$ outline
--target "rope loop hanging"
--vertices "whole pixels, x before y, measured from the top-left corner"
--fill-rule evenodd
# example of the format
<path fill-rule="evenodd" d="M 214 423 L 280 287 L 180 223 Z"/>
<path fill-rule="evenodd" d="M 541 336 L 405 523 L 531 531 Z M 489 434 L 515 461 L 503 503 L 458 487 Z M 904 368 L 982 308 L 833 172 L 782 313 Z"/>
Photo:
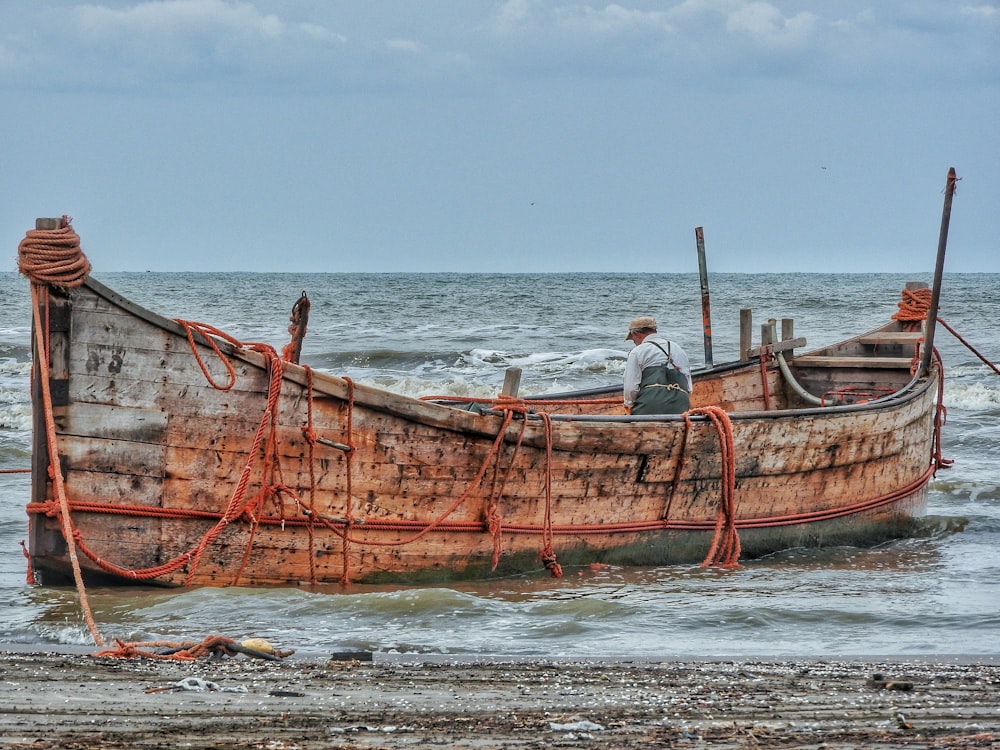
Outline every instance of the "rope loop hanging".
<path fill-rule="evenodd" d="M 733 568 L 738 566 L 741 553 L 741 543 L 736 525 L 735 496 L 735 456 L 734 441 L 731 421 L 724 409 L 714 406 L 708 406 L 691 409 L 683 414 L 688 431 L 692 427 L 691 416 L 702 415 L 708 418 L 717 431 L 720 444 L 720 459 L 722 467 L 720 502 L 711 547 L 700 567 L 718 566 L 725 568 Z"/>

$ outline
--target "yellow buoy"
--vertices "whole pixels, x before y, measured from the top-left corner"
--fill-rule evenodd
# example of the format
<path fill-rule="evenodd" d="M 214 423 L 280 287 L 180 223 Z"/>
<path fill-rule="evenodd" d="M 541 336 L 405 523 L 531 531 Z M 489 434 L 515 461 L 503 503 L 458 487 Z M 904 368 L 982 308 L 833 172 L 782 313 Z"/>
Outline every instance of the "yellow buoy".
<path fill-rule="evenodd" d="M 266 640 L 259 638 L 252 638 L 241 641 L 240 645 L 245 648 L 267 654 L 274 654 L 274 647 Z"/>

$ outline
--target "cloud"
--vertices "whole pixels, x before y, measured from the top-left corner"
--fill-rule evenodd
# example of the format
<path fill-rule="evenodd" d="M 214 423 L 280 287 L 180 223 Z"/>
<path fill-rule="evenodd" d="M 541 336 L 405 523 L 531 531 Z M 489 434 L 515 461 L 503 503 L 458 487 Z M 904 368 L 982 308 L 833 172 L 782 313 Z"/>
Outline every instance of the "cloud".
<path fill-rule="evenodd" d="M 72 86 L 129 87 L 160 82 L 222 81 L 231 82 L 233 78 L 280 79 L 327 61 L 348 42 L 345 37 L 318 23 L 290 23 L 271 13 L 261 12 L 253 3 L 221 0 L 152 0 L 115 7 L 104 4 L 75 4 L 68 8 L 39 13 L 37 23 L 50 24 L 57 19 L 60 33 L 51 37 L 55 43 L 38 46 L 19 44 L 13 55 L 37 82 Z"/>
<path fill-rule="evenodd" d="M 802 12 L 786 18 L 775 6 L 762 2 L 754 2 L 740 8 L 728 15 L 726 29 L 733 34 L 748 37 L 764 47 L 802 49 L 809 43 L 821 26 L 820 19 L 811 13 Z"/>
<path fill-rule="evenodd" d="M 966 5 L 961 8 L 961 13 L 972 16 L 977 19 L 996 24 L 1000 24 L 1000 6 L 983 4 L 985 5 Z"/>
<path fill-rule="evenodd" d="M 634 8 L 634 3 L 595 4 L 583 2 L 541 3 L 530 0 L 509 0 L 499 5 L 490 26 L 499 44 L 493 51 L 502 67 L 545 75 L 549 69 L 562 73 L 575 69 L 586 75 L 614 74 L 629 71 L 639 75 L 712 82 L 718 77 L 746 78 L 759 75 L 854 83 L 868 79 L 876 86 L 884 86 L 888 78 L 897 86 L 910 79 L 920 86 L 942 58 L 953 62 L 946 76 L 950 84 L 965 77 L 982 79 L 996 73 L 1000 58 L 996 53 L 996 27 L 1000 22 L 996 4 L 955 6 L 929 1 L 864 3 L 846 2 L 801 5 L 783 0 L 684 0 L 651 11 Z M 486 46 L 479 54 L 491 54 Z"/>
<path fill-rule="evenodd" d="M 668 34 L 672 31 L 666 12 L 632 10 L 617 4 L 611 4 L 601 8 L 593 8 L 586 6 L 578 8 L 559 8 L 554 11 L 554 18 L 561 27 L 579 33 L 607 36 L 623 34 L 652 32 L 656 34 Z"/>
<path fill-rule="evenodd" d="M 220 0 L 155 0 L 118 10 L 99 5 L 81 5 L 73 10 L 70 19 L 81 41 L 89 45 L 109 45 L 167 58 L 180 47 L 196 55 L 205 53 L 224 54 L 234 52 L 248 55 L 260 46 L 341 43 L 347 40 L 316 23 L 287 23 L 274 14 L 264 14 L 249 2 L 224 2 Z"/>
<path fill-rule="evenodd" d="M 37 88 L 54 87 L 113 90 L 197 87 L 205 91 L 274 90 L 324 91 L 412 86 L 482 86 L 484 80 L 560 77 L 595 79 L 629 76 L 707 84 L 764 75 L 819 81 L 871 81 L 873 86 L 923 80 L 946 60 L 949 69 L 931 78 L 995 80 L 1000 62 L 995 52 L 1000 6 L 986 2 L 957 5 L 929 0 L 885 0 L 875 5 L 859 0 L 801 5 L 790 0 L 682 0 L 653 5 L 632 0 L 614 2 L 507 0 L 489 6 L 444 0 L 389 8 L 380 4 L 290 3 L 273 0 L 108 0 L 97 4 L 55 0 L 45 3 L 10 4 L 0 36 L 0 84 Z M 59 29 L 58 34 L 41 34 L 38 29 Z"/>
<path fill-rule="evenodd" d="M 495 31 L 501 34 L 509 32 L 515 32 L 522 28 L 532 18 L 532 8 L 534 4 L 532 0 L 507 0 L 501 4 L 493 16 L 493 27 Z"/>
<path fill-rule="evenodd" d="M 418 41 L 409 39 L 389 39 L 387 43 L 388 48 L 395 51 L 417 55 L 424 53 L 426 50 L 426 45 Z"/>

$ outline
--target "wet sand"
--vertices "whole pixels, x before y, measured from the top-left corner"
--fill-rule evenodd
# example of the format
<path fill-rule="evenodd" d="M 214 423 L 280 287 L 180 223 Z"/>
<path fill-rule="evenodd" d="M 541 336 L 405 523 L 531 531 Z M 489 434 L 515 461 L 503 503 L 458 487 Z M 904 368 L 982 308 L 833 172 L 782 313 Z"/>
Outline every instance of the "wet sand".
<path fill-rule="evenodd" d="M 325 748 L 744 748 L 1000 748 L 1000 660 L 965 657 L 861 660 L 788 659 L 728 661 L 677 659 L 580 661 L 387 656 L 382 654 L 296 655 L 275 663 L 239 656 L 205 658 L 190 662 L 95 657 L 85 653 L 34 653 L 6 651 L 0 660 L 0 748 L 248 748 L 274 750 Z"/>

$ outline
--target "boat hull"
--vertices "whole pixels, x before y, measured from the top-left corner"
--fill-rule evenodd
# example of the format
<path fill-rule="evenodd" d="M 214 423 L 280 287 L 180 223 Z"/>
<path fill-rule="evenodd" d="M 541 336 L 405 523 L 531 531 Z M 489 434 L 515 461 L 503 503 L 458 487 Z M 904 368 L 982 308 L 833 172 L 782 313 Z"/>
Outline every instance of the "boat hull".
<path fill-rule="evenodd" d="M 798 370 L 800 378 L 827 386 L 880 388 L 895 395 L 867 403 L 827 407 L 797 405 L 778 367 L 748 362 L 698 375 L 691 416 L 629 418 L 616 402 L 570 397 L 541 402 L 498 402 L 491 410 L 403 397 L 281 360 L 266 347 L 241 344 L 147 311 L 91 279 L 73 290 L 48 287 L 36 300 L 45 335 L 36 338 L 36 361 L 48 362 L 47 390 L 35 368 L 35 437 L 29 544 L 30 564 L 43 581 L 56 582 L 73 572 L 64 516 L 67 509 L 79 565 L 87 579 L 166 585 L 304 585 L 339 582 L 424 583 L 550 572 L 568 566 L 700 563 L 717 543 L 722 525 L 735 529 L 745 559 L 793 547 L 873 543 L 908 534 L 925 505 L 927 483 L 933 472 L 939 371 L 914 379 L 896 363 Z M 62 499 L 49 465 L 58 466 L 66 490 Z"/>

